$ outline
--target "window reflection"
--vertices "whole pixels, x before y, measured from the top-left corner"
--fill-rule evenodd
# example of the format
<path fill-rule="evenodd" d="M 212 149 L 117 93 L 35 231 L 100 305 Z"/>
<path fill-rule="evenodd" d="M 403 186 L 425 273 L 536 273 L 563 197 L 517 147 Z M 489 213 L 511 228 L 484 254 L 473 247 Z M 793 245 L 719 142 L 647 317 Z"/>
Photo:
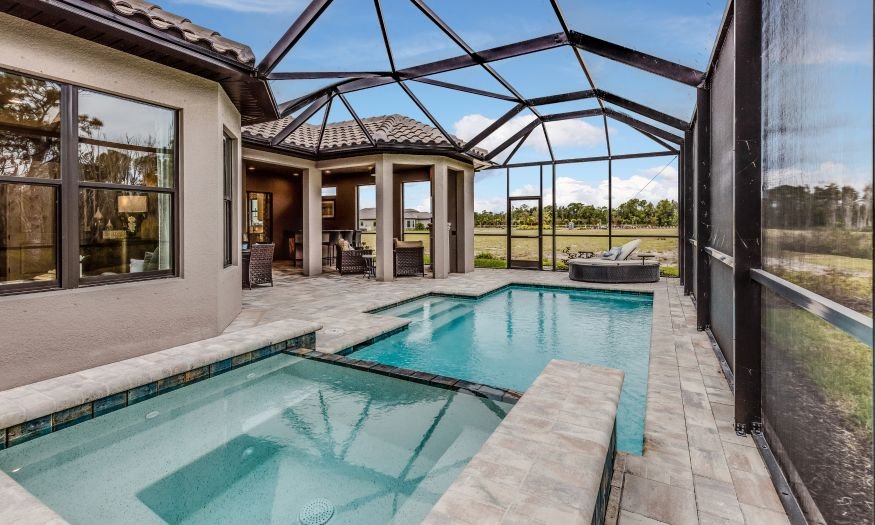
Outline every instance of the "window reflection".
<path fill-rule="evenodd" d="M 272 194 L 263 192 L 248 192 L 248 211 L 247 240 L 251 243 L 270 243 L 272 238 Z"/>
<path fill-rule="evenodd" d="M 0 183 L 0 286 L 33 282 L 53 282 L 57 281 L 56 270 L 56 228 L 57 192 L 54 186 Z"/>
<path fill-rule="evenodd" d="M 60 139 L 60 86 L 54 83 L 30 78 L 7 72 L 0 71 L 0 176 L 56 179 L 60 177 L 59 147 Z"/>
<path fill-rule="evenodd" d="M 88 277 L 171 270 L 173 258 L 171 196 L 167 194 L 91 189 L 81 189 L 80 194 L 80 244 L 81 276 Z"/>
<path fill-rule="evenodd" d="M 174 172 L 174 157 L 175 115 L 174 111 L 101 94 L 82 90 L 79 94 L 79 146 L 80 180 L 87 181 L 169 188 L 173 186 Z"/>

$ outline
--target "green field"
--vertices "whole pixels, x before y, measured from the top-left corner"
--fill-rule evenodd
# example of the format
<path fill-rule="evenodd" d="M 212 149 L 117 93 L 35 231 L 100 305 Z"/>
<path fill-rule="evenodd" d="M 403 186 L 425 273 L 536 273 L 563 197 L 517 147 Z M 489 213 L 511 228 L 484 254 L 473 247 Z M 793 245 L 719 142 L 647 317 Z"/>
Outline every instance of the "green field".
<path fill-rule="evenodd" d="M 636 229 L 615 229 L 612 234 L 615 247 L 636 238 L 641 238 L 639 252 L 655 254 L 663 266 L 663 275 L 676 277 L 677 250 L 676 228 L 640 228 Z M 556 242 L 557 268 L 565 269 L 566 250 L 575 252 L 582 251 L 602 252 L 609 249 L 607 230 L 601 229 L 581 229 L 571 230 L 563 228 L 557 230 Z M 475 259 L 475 266 L 481 268 L 506 268 L 507 244 L 506 230 L 498 228 L 476 228 L 474 241 Z M 514 258 L 537 260 L 537 242 L 534 238 L 530 240 L 513 241 Z M 544 267 L 552 266 L 552 230 L 545 228 L 542 249 Z M 429 232 L 411 230 L 404 233 L 405 240 L 422 240 L 426 248 L 426 254 L 429 254 Z M 376 248 L 376 233 L 364 232 L 362 236 L 362 242 L 372 248 Z M 515 235 L 535 235 L 537 231 L 529 230 L 514 230 Z"/>
<path fill-rule="evenodd" d="M 642 242 L 639 251 L 656 255 L 662 264 L 673 265 L 677 263 L 677 251 L 678 239 L 673 237 L 678 233 L 675 228 L 643 228 L 639 229 L 614 229 L 613 242 L 616 247 L 636 238 L 640 238 Z M 577 230 L 557 229 L 556 241 L 557 261 L 566 259 L 565 250 L 601 252 L 609 249 L 607 230 Z M 475 255 L 488 254 L 497 258 L 506 258 L 507 242 L 504 229 L 493 229 L 477 228 L 475 232 Z M 514 241 L 514 257 L 529 258 L 537 256 L 537 241 Z M 552 261 L 553 238 L 551 230 L 544 230 L 543 253 L 546 260 Z M 513 233 L 523 235 L 534 233 L 530 231 L 520 230 Z M 665 237 L 645 237 L 663 235 Z"/>

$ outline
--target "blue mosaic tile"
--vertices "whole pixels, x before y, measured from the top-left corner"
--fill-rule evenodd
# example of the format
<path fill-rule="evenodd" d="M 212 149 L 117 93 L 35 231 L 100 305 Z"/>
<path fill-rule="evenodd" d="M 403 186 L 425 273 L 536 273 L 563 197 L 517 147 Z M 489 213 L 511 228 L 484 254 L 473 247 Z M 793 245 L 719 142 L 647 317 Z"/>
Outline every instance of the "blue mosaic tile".
<path fill-rule="evenodd" d="M 37 437 L 50 433 L 52 430 L 52 415 L 47 415 L 9 428 L 7 431 L 7 445 L 11 447 Z"/>
<path fill-rule="evenodd" d="M 274 353 L 282 351 L 287 349 L 288 343 L 288 341 L 282 341 L 272 345 L 269 347 L 270 351 Z M 260 350 L 264 350 L 264 348 L 262 349 L 258 349 Z"/>
<path fill-rule="evenodd" d="M 218 362 L 214 363 L 209 366 L 209 372 L 211 376 L 217 375 L 228 371 L 233 368 L 232 358 L 228 358 Z"/>
<path fill-rule="evenodd" d="M 184 373 L 183 382 L 186 385 L 190 384 L 206 379 L 210 376 L 210 371 L 209 366 L 202 366 L 204 367 L 197 368 Z"/>
<path fill-rule="evenodd" d="M 57 431 L 87 420 L 92 419 L 93 415 L 93 410 L 92 403 L 87 403 L 56 412 L 52 416 L 52 427 L 53 431 Z"/>
<path fill-rule="evenodd" d="M 185 373 L 181 373 L 162 379 L 160 379 L 157 384 L 157 391 L 161 394 L 169 392 L 179 388 L 185 385 Z"/>
<path fill-rule="evenodd" d="M 93 412 L 94 418 L 114 411 L 123 408 L 127 405 L 127 392 L 122 392 L 93 401 Z"/>
<path fill-rule="evenodd" d="M 253 353 L 249 352 L 244 354 L 239 355 L 232 358 L 232 366 L 235 368 L 244 365 L 248 363 L 252 360 L 252 354 Z"/>
<path fill-rule="evenodd" d="M 158 391 L 158 386 L 156 382 L 147 384 L 128 390 L 128 406 L 156 396 Z"/>
<path fill-rule="evenodd" d="M 273 354 L 280 350 L 276 350 L 277 344 L 269 346 L 260 348 L 252 352 L 253 360 L 263 359 Z M 286 348 L 283 344 L 283 350 Z"/>
<path fill-rule="evenodd" d="M 6 429 L 0 429 L 0 450 L 2 450 L 6 448 Z"/>

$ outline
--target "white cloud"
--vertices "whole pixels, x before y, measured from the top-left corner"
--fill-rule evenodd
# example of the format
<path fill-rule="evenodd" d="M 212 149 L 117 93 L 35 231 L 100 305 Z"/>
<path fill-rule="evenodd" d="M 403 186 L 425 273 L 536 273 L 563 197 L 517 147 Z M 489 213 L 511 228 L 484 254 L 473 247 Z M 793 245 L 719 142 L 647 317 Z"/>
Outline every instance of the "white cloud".
<path fill-rule="evenodd" d="M 546 125 L 552 147 L 589 147 L 602 143 L 604 139 L 604 130 L 581 119 L 574 119 L 546 123 Z M 534 119 L 532 115 L 516 116 L 499 128 L 477 146 L 490 151 L 508 139 Z M 497 120 L 480 114 L 470 114 L 464 116 L 454 123 L 454 134 L 467 142 L 488 126 Z M 541 153 L 547 153 L 548 147 L 542 131 L 536 128 L 531 134 L 524 147 L 533 148 Z"/>
<path fill-rule="evenodd" d="M 675 165 L 658 165 L 648 168 L 637 170 L 627 177 L 613 176 L 612 190 L 615 207 L 633 197 L 646 200 L 655 203 L 662 199 L 677 200 L 677 192 L 678 174 Z M 558 206 L 564 206 L 576 202 L 598 206 L 608 206 L 608 182 L 606 178 L 595 183 L 566 176 L 561 176 L 556 178 L 556 193 Z M 477 199 L 475 194 L 475 211 L 506 212 L 506 200 L 502 197 L 494 197 Z M 524 185 L 511 192 L 511 196 L 538 195 L 538 188 L 533 185 Z M 552 192 L 546 187 L 543 202 L 544 206 L 552 204 Z M 654 178 L 657 173 L 661 174 Z"/>
<path fill-rule="evenodd" d="M 483 199 L 477 199 L 475 196 L 475 211 L 480 212 L 486 211 L 497 212 L 506 211 L 506 199 L 502 197 L 494 197 Z"/>
<path fill-rule="evenodd" d="M 299 13 L 303 8 L 306 3 L 302 0 L 179 0 L 183 3 L 213 8 L 242 12 L 276 13 L 283 12 L 294 12 Z"/>

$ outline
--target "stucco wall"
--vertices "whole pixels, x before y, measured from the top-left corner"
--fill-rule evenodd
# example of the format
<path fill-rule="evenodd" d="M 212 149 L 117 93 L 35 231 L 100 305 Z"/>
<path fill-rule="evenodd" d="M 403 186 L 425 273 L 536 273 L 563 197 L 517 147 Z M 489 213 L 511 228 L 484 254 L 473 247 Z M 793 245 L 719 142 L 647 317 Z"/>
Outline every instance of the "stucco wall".
<path fill-rule="evenodd" d="M 240 310 L 240 266 L 222 267 L 222 130 L 240 138 L 240 116 L 218 84 L 0 13 L 0 66 L 15 70 L 180 109 L 181 159 L 180 168 L 181 256 L 180 278 L 0 297 L 0 390 L 216 335 L 226 327 Z M 236 184 L 239 197 L 241 182 L 239 168 Z M 232 237 L 239 242 L 239 229 Z"/>

